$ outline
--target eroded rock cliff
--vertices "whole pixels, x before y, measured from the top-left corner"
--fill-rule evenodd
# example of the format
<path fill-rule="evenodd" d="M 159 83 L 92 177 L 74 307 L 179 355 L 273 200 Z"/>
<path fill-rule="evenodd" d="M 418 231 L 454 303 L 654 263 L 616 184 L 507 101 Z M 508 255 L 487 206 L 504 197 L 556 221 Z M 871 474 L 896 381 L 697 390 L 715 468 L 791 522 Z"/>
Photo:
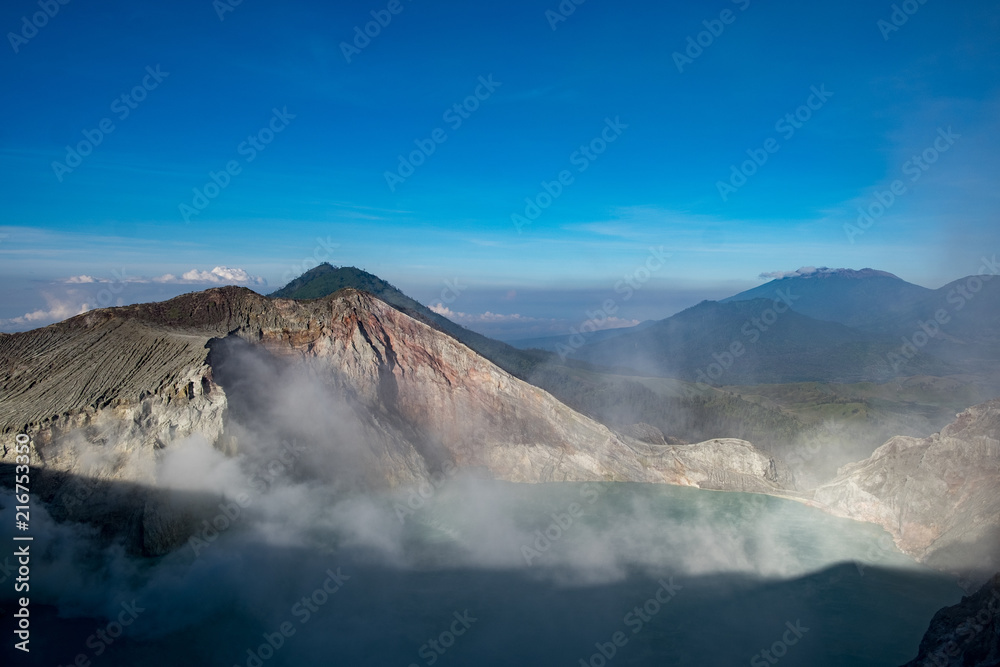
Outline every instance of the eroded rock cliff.
<path fill-rule="evenodd" d="M 917 657 L 903 667 L 1000 667 L 1000 572 L 973 594 L 962 598 L 960 603 L 940 610 L 935 614 L 920 644 Z"/>
<path fill-rule="evenodd" d="M 815 500 L 835 514 L 880 524 L 892 534 L 900 548 L 928 564 L 942 569 L 983 578 L 1000 569 L 1000 411 L 1000 398 L 968 409 L 958 415 L 953 423 L 928 438 L 894 437 L 881 446 L 868 459 L 842 467 L 834 480 L 815 491 Z"/>

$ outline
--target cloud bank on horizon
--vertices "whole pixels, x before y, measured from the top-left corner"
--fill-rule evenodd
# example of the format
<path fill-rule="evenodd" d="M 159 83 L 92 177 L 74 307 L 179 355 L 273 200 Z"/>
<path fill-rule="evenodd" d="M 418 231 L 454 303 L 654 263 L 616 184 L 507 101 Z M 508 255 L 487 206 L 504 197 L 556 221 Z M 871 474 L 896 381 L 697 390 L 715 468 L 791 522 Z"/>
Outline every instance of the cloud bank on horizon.
<path fill-rule="evenodd" d="M 179 294 L 178 290 L 167 292 L 158 291 L 150 292 L 140 291 L 124 294 L 127 287 L 133 285 L 190 286 L 201 288 L 228 285 L 239 285 L 251 287 L 267 286 L 267 281 L 262 277 L 252 275 L 242 268 L 217 266 L 210 270 L 192 269 L 183 273 L 178 277 L 170 273 L 152 277 L 126 275 L 124 271 L 113 271 L 111 277 L 82 274 L 52 281 L 38 290 L 47 305 L 17 316 L 0 319 L 0 331 L 16 332 L 44 326 L 61 321 L 97 308 L 128 305 Z M 151 293 L 153 298 L 142 298 Z"/>
<path fill-rule="evenodd" d="M 198 285 L 212 284 L 219 285 L 259 285 L 264 286 L 268 284 L 266 278 L 250 275 L 245 269 L 217 266 L 208 272 L 195 269 L 185 272 L 179 278 L 172 274 L 165 274 L 151 278 L 119 275 L 112 278 L 85 275 L 73 276 L 62 281 L 67 284 L 84 284 L 124 282 L 129 283 L 193 284 Z"/>

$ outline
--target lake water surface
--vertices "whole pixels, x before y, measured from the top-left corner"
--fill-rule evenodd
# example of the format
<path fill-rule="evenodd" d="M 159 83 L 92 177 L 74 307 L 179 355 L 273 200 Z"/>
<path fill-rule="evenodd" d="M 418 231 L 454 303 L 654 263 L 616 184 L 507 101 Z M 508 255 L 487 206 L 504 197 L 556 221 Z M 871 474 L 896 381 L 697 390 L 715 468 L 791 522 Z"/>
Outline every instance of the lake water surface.
<path fill-rule="evenodd" d="M 953 579 L 924 568 L 896 550 L 881 527 L 836 518 L 797 502 L 763 496 L 657 485 L 615 483 L 522 485 L 474 479 L 456 479 L 423 495 L 337 498 L 316 487 L 300 499 L 301 516 L 269 515 L 266 506 L 254 507 L 196 555 L 189 547 L 159 560 L 139 562 L 108 549 L 83 562 L 50 556 L 34 565 L 39 582 L 34 633 L 37 651 L 15 664 L 69 665 L 81 655 L 93 665 L 392 665 L 396 666 L 605 665 L 898 665 L 911 659 L 934 611 L 962 597 Z M 140 610 L 121 635 L 108 644 L 95 631 L 105 630 L 132 600 Z"/>

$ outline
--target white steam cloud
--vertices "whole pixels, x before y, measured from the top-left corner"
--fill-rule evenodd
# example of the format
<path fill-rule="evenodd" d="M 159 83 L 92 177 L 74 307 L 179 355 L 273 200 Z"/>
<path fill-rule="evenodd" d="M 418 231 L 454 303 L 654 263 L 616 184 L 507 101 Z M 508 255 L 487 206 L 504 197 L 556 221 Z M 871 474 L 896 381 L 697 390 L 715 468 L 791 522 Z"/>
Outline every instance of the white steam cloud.
<path fill-rule="evenodd" d="M 621 626 L 622 610 L 651 597 L 662 579 L 683 586 L 675 604 L 705 605 L 698 582 L 759 582 L 800 577 L 868 554 L 882 531 L 876 527 L 831 517 L 799 504 L 774 498 L 651 485 L 565 483 L 522 485 L 484 479 L 472 471 L 432 476 L 388 414 L 360 413 L 334 377 L 314 368 L 279 362 L 237 345 L 213 364 L 227 396 L 232 420 L 226 453 L 199 436 L 171 443 L 157 454 L 67 440 L 58 456 L 75 456 L 83 475 L 120 470 L 171 498 L 145 504 L 145 524 L 169 533 L 172 516 L 190 517 L 193 530 L 176 550 L 154 561 L 136 558 L 94 526 L 55 522 L 37 498 L 32 513 L 38 555 L 32 559 L 32 604 L 51 605 L 65 618 L 114 619 L 123 603 L 143 609 L 127 635 L 141 647 L 156 646 L 179 661 L 197 646 L 204 664 L 251 665 L 261 639 L 288 621 L 296 630 L 272 664 L 319 664 L 333 654 L 344 664 L 408 664 L 418 660 L 419 646 L 464 609 L 479 620 L 465 641 L 486 651 L 504 636 L 486 621 L 547 626 L 551 618 L 572 618 L 557 630 L 538 630 L 562 657 L 576 645 L 584 657 Z M 56 660 L 69 665 L 77 652 L 92 655 L 85 630 L 59 634 L 65 644 Z M 128 643 L 109 647 L 101 665 L 137 664 Z M 890 544 L 876 553 L 879 566 L 913 567 Z M 0 497 L 0 540 L 11 532 L 13 497 Z M 675 608 L 667 606 L 662 623 L 678 623 Z M 573 602 L 582 595 L 595 606 Z M 576 644 L 556 646 L 569 636 Z"/>

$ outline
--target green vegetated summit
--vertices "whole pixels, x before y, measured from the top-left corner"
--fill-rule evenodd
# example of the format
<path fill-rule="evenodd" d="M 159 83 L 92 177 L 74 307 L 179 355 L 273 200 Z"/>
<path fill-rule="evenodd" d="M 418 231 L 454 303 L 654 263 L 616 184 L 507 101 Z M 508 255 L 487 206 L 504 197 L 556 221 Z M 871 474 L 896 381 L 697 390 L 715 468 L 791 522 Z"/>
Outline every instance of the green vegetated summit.
<path fill-rule="evenodd" d="M 275 298 L 286 298 L 300 300 L 322 298 L 344 288 L 353 288 L 368 292 L 388 303 L 390 297 L 396 297 L 415 305 L 420 305 L 405 296 L 395 287 L 378 277 L 355 267 L 336 267 L 328 263 L 322 263 L 301 275 L 270 295 Z"/>
<path fill-rule="evenodd" d="M 523 379 L 529 374 L 536 364 L 550 355 L 518 350 L 508 345 L 472 331 L 434 312 L 429 308 L 406 295 L 397 288 L 381 278 L 356 267 L 338 267 L 324 262 L 290 282 L 282 288 L 270 294 L 271 298 L 284 298 L 296 300 L 306 300 L 326 297 L 342 289 L 352 288 L 367 292 L 404 313 L 450 335 L 465 345 L 514 375 Z"/>

